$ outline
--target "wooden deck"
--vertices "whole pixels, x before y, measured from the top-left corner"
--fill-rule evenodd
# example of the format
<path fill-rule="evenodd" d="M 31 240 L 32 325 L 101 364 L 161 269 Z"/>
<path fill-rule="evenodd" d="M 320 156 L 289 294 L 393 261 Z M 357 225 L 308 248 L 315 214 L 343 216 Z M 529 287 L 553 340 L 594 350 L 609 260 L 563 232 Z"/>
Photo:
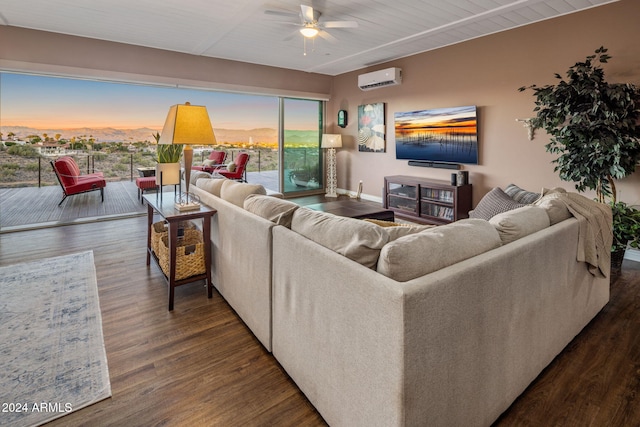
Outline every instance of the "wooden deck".
<path fill-rule="evenodd" d="M 123 218 L 144 215 L 148 212 L 137 197 L 137 188 L 134 181 L 107 182 L 104 195 L 104 202 L 101 202 L 99 190 L 68 197 L 59 207 L 58 204 L 62 198 L 62 191 L 60 186 L 5 188 L 0 188 L 0 233 L 58 226 Z M 263 172 L 248 172 L 248 182 L 262 184 L 266 188 L 277 189 L 277 171 L 267 171 Z M 173 190 L 171 186 L 166 186 L 164 190 L 169 197 L 173 197 Z"/>
<path fill-rule="evenodd" d="M 58 204 L 62 198 L 62 189 L 58 186 L 7 188 L 0 188 L 0 232 L 18 231 L 26 229 L 47 227 L 141 215 L 146 214 L 146 209 L 137 198 L 137 189 L 135 182 L 125 181 L 108 182 L 104 192 L 104 203 L 100 199 L 100 192 L 96 191 L 70 196 L 59 207 Z"/>

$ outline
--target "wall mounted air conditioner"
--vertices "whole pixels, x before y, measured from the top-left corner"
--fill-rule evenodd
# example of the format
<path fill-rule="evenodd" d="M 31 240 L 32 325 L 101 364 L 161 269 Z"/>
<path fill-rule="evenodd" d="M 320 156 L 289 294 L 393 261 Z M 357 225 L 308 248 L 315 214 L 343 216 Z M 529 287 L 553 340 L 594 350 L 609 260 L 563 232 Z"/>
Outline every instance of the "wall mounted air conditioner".
<path fill-rule="evenodd" d="M 386 86 L 402 84 L 402 69 L 395 67 L 385 69 L 363 74 L 358 76 L 358 85 L 360 89 L 364 91 Z"/>

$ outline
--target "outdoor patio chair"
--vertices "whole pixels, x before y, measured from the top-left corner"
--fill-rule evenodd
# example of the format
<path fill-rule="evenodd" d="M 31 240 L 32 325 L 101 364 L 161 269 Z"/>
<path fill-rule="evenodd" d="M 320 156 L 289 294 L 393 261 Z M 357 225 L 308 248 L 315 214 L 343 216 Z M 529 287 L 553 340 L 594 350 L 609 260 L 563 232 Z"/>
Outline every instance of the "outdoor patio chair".
<path fill-rule="evenodd" d="M 234 162 L 227 165 L 221 166 L 215 169 L 214 173 L 223 176 L 228 179 L 246 182 L 246 167 L 248 163 L 250 157 L 248 153 L 240 153 L 234 161 Z"/>
<path fill-rule="evenodd" d="M 100 190 L 101 196 L 101 201 L 104 202 L 104 189 L 106 182 L 102 172 L 98 172 L 89 174 L 81 175 L 79 168 L 74 159 L 68 156 L 64 156 L 54 161 L 50 161 L 63 192 L 63 197 L 58 206 L 69 196 L 96 190 Z"/>
<path fill-rule="evenodd" d="M 213 173 L 216 168 L 224 164 L 226 157 L 226 152 L 222 151 L 212 151 L 207 159 L 203 163 L 203 165 L 196 166 L 192 166 L 191 170 L 197 170 L 206 172 Z"/>

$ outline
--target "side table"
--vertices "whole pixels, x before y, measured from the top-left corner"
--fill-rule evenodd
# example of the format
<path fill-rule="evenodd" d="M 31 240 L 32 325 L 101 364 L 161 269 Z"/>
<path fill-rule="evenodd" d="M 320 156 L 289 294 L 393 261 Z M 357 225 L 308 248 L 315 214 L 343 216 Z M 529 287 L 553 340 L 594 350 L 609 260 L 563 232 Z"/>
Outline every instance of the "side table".
<path fill-rule="evenodd" d="M 155 167 L 139 167 L 137 169 L 139 173 L 140 177 L 149 177 L 154 176 L 155 178 Z"/>
<path fill-rule="evenodd" d="M 174 197 L 161 198 L 158 194 L 154 196 L 142 195 L 148 206 L 147 249 L 146 263 L 149 267 L 152 257 L 160 267 L 157 257 L 151 249 L 151 229 L 153 222 L 154 213 L 159 214 L 168 224 L 169 268 L 169 274 L 165 276 L 169 285 L 169 300 L 168 309 L 173 311 L 174 303 L 174 289 L 178 286 L 200 280 L 205 280 L 208 298 L 212 298 L 213 285 L 211 278 L 211 256 L 210 223 L 211 217 L 217 213 L 215 209 L 202 205 L 199 210 L 181 212 L 174 208 Z M 203 224 L 202 229 L 203 233 L 205 266 L 205 273 L 196 275 L 176 281 L 176 253 L 178 237 L 178 222 L 202 218 Z"/>

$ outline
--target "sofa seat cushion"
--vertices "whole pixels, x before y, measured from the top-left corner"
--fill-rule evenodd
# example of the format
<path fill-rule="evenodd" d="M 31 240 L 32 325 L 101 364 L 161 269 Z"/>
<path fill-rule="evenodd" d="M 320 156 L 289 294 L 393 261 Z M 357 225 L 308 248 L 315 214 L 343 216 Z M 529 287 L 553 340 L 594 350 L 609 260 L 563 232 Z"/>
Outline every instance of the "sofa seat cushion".
<path fill-rule="evenodd" d="M 267 195 L 251 194 L 244 200 L 244 209 L 263 218 L 267 219 L 278 225 L 282 225 L 290 229 L 294 211 L 299 208 L 299 205 L 289 201 Z"/>
<path fill-rule="evenodd" d="M 316 211 L 301 206 L 293 214 L 291 226 L 292 230 L 313 241 L 369 268 L 375 268 L 381 249 L 389 240 L 389 235 L 383 227 L 362 220 L 339 216 L 324 212 Z"/>
<path fill-rule="evenodd" d="M 518 203 L 508 195 L 499 187 L 495 187 L 482 198 L 474 210 L 469 212 L 469 217 L 472 218 L 488 220 L 497 214 L 518 208 L 527 205 L 522 203 Z"/>
<path fill-rule="evenodd" d="M 496 215 L 489 220 L 499 233 L 503 245 L 506 244 L 543 229 L 549 227 L 550 223 L 549 217 L 543 208 L 536 206 L 526 206 Z"/>
<path fill-rule="evenodd" d="M 266 190 L 261 184 L 252 184 L 225 179 L 222 184 L 220 192 L 220 198 L 237 206 L 243 208 L 245 199 L 252 194 L 257 194 L 266 195 Z"/>
<path fill-rule="evenodd" d="M 221 193 L 222 184 L 227 180 L 224 178 L 199 178 L 196 182 L 196 187 L 201 189 L 217 197 L 220 197 L 220 191 Z"/>
<path fill-rule="evenodd" d="M 404 282 L 433 272 L 501 246 L 500 236 L 495 228 L 487 221 L 478 219 L 466 219 L 449 224 L 432 228 L 418 233 L 405 236 L 386 244 L 381 250 L 377 266 L 377 271 L 382 274 L 397 281 Z"/>
<path fill-rule="evenodd" d="M 80 192 L 89 191 L 98 188 L 102 188 L 106 187 L 106 181 L 103 176 L 103 172 L 96 172 L 96 173 L 78 176 L 75 184 L 67 186 L 65 186 L 65 191 L 69 194 L 75 194 Z"/>

